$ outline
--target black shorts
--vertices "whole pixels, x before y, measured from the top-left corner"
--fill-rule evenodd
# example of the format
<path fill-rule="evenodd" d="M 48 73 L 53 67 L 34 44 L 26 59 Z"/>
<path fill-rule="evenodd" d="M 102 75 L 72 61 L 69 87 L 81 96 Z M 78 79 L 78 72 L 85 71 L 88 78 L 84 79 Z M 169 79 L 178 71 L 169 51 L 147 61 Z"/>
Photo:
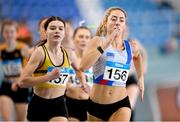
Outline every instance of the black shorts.
<path fill-rule="evenodd" d="M 62 96 L 52 99 L 45 99 L 34 94 L 32 98 L 28 107 L 28 111 L 27 118 L 29 121 L 49 121 L 51 118 L 56 117 L 64 117 L 68 118 L 67 108 L 65 102 L 65 98 L 66 97 Z"/>
<path fill-rule="evenodd" d="M 128 96 L 123 99 L 117 102 L 110 104 L 101 104 L 93 102 L 91 99 L 89 99 L 88 104 L 88 113 L 91 115 L 103 120 L 104 121 L 108 121 L 113 113 L 117 111 L 118 109 L 122 107 L 126 107 L 131 108 L 129 98 Z"/>
<path fill-rule="evenodd" d="M 87 121 L 87 106 L 88 100 L 79 100 L 71 98 L 67 96 L 66 97 L 66 102 L 68 110 L 68 113 L 69 117 L 73 117 L 76 118 L 81 121 Z"/>
<path fill-rule="evenodd" d="M 12 85 L 12 83 L 8 82 L 2 82 L 0 89 L 0 95 L 4 95 L 8 96 L 12 99 L 14 103 L 29 103 L 29 102 L 31 98 L 31 90 L 28 88 L 18 88 L 18 90 L 16 91 L 12 91 L 11 87 Z"/>
<path fill-rule="evenodd" d="M 133 84 L 137 85 L 138 80 L 137 79 L 135 76 L 136 75 L 130 75 L 128 78 L 127 82 L 126 83 L 126 87 L 128 87 L 128 86 Z"/>

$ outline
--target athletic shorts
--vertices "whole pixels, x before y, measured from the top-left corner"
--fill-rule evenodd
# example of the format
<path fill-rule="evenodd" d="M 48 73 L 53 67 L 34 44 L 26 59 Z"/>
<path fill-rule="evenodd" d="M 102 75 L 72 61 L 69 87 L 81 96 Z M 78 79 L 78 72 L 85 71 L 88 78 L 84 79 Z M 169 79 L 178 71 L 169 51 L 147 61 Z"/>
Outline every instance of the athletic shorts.
<path fill-rule="evenodd" d="M 29 103 L 29 102 L 31 98 L 31 90 L 28 88 L 18 88 L 18 90 L 16 91 L 12 91 L 11 87 L 12 85 L 12 83 L 8 82 L 2 82 L 0 89 L 0 96 L 3 95 L 10 97 L 13 101 L 15 103 Z"/>
<path fill-rule="evenodd" d="M 72 117 L 76 118 L 81 121 L 87 121 L 87 104 L 88 100 L 79 100 L 71 98 L 67 96 L 66 97 L 66 102 L 68 110 L 68 113 L 69 117 Z"/>
<path fill-rule="evenodd" d="M 34 94 L 29 104 L 28 109 L 27 119 L 30 121 L 49 121 L 51 118 L 56 117 L 64 117 L 68 118 L 67 108 L 65 102 L 65 98 L 66 97 L 62 96 L 52 99 L 46 99 L 38 96 Z"/>
<path fill-rule="evenodd" d="M 101 104 L 93 102 L 90 98 L 88 101 L 88 113 L 91 115 L 103 120 L 104 121 L 108 121 L 113 113 L 117 111 L 119 108 L 123 107 L 127 107 L 131 109 L 129 98 L 128 96 L 123 99 L 117 102 L 110 104 Z"/>
<path fill-rule="evenodd" d="M 128 87 L 128 86 L 133 84 L 137 85 L 138 80 L 137 79 L 135 76 L 136 75 L 130 75 L 128 78 L 127 82 L 126 83 L 126 87 Z"/>

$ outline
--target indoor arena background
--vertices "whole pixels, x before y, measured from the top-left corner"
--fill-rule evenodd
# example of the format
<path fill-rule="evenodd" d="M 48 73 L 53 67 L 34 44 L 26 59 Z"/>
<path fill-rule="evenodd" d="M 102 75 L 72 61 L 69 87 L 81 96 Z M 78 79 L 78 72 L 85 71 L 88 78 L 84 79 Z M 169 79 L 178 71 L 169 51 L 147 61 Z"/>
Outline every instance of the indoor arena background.
<path fill-rule="evenodd" d="M 142 103 L 139 98 L 135 110 L 135 120 L 137 121 L 144 120 L 142 121 L 175 120 L 180 120 L 180 48 L 180 0 L 0 0 L 0 22 L 5 19 L 11 19 L 15 20 L 20 23 L 22 31 L 19 35 L 20 40 L 27 42 L 31 46 L 37 44 L 39 36 L 38 31 L 38 22 L 42 17 L 46 17 L 54 15 L 59 16 L 66 20 L 70 20 L 73 24 L 74 28 L 82 24 L 87 25 L 94 33 L 102 17 L 105 9 L 112 6 L 118 6 L 123 8 L 127 11 L 128 15 L 128 24 L 130 32 L 130 38 L 135 38 L 139 40 L 144 46 L 148 53 L 148 69 L 145 75 L 145 98 Z M 1 42 L 3 40 L 1 37 Z M 3 77 L 1 74 L 1 79 Z"/>

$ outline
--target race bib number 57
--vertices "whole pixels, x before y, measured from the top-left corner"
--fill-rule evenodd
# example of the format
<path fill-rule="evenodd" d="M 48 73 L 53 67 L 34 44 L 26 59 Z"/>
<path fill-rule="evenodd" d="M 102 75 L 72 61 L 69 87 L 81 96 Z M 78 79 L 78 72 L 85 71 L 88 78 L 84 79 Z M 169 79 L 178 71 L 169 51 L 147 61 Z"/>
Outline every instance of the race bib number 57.
<path fill-rule="evenodd" d="M 52 80 L 48 81 L 49 84 L 56 85 L 66 85 L 67 82 L 69 78 L 69 68 L 59 68 L 60 73 L 59 78 Z M 49 67 L 48 70 L 48 72 L 50 72 L 56 67 Z"/>

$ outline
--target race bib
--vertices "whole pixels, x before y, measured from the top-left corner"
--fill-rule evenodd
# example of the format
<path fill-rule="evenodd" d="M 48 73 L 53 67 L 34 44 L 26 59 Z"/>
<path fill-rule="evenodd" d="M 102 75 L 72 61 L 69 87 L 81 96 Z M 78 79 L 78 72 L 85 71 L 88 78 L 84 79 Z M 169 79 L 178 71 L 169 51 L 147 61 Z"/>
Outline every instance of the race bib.
<path fill-rule="evenodd" d="M 52 80 L 48 81 L 48 84 L 55 85 L 66 85 L 67 82 L 69 78 L 69 68 L 59 68 L 60 73 L 59 78 Z M 50 72 L 55 68 L 57 67 L 48 67 L 48 72 Z"/>
<path fill-rule="evenodd" d="M 72 83 L 76 85 L 81 85 L 81 82 L 80 81 L 76 76 L 75 72 L 72 68 L 70 71 L 70 79 L 71 83 Z M 89 83 L 93 83 L 93 75 L 92 71 L 88 70 L 85 71 L 86 81 Z"/>
<path fill-rule="evenodd" d="M 108 80 L 122 83 L 126 83 L 127 79 L 128 79 L 129 69 L 130 66 L 126 64 L 123 64 L 115 62 L 107 61 L 106 64 L 105 68 L 104 75 L 103 79 L 106 80 Z"/>
<path fill-rule="evenodd" d="M 75 85 L 81 85 L 81 82 L 80 81 L 76 76 L 74 69 L 71 68 L 70 71 L 70 82 Z"/>
<path fill-rule="evenodd" d="M 21 61 L 22 63 L 21 59 L 18 59 L 14 60 L 6 60 L 2 62 L 2 66 L 4 74 L 6 77 L 17 76 L 19 76 L 21 72 L 22 66 L 22 64 Z"/>

